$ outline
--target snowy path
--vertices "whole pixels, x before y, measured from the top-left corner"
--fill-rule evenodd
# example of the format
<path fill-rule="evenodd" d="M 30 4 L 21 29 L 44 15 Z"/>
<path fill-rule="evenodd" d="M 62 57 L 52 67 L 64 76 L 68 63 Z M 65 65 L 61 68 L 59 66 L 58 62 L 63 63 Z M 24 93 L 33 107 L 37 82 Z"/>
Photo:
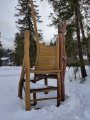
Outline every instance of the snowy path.
<path fill-rule="evenodd" d="M 77 98 L 79 102 L 78 111 L 78 113 L 77 113 L 80 118 L 82 118 L 82 120 L 90 120 L 90 91 L 89 86 L 90 88 L 90 82 L 86 81 L 88 82 L 84 84 L 80 84 L 76 85 L 78 84 L 75 85 L 77 86 L 73 85 L 74 87 L 73 93 Z"/>
<path fill-rule="evenodd" d="M 31 111 L 27 112 L 26 112 L 21 100 L 17 97 L 18 88 L 18 84 L 20 72 L 21 67 L 1 67 L 0 70 L 0 120 L 90 120 L 90 74 L 88 71 L 89 76 L 87 78 L 87 82 L 86 80 L 85 84 L 80 84 L 80 82 L 79 80 L 70 82 L 69 80 L 68 73 L 66 75 L 65 87 L 66 93 L 66 98 L 65 102 L 63 102 L 60 106 L 59 108 L 55 107 L 55 101 L 52 103 L 54 104 L 49 107 L 45 107 L 41 109 L 37 110 L 33 109 Z M 68 71 L 71 78 L 73 79 L 72 76 L 72 71 Z M 48 104 L 49 106 L 49 101 Z M 90 69 L 89 67 L 88 69 Z"/>

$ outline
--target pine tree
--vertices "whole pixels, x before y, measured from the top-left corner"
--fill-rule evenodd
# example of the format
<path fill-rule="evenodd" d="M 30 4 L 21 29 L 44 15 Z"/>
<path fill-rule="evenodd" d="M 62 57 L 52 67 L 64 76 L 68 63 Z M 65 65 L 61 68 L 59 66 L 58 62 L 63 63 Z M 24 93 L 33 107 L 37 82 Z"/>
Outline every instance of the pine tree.
<path fill-rule="evenodd" d="M 17 24 L 17 28 L 18 26 L 19 31 L 20 32 L 16 33 L 15 42 L 15 61 L 17 65 L 21 65 L 23 58 L 23 56 L 24 52 L 23 54 L 24 44 L 24 31 L 27 30 L 25 29 L 30 30 L 30 58 L 31 62 L 30 60 L 32 66 L 35 64 L 36 50 L 35 34 L 33 25 L 32 18 L 31 9 L 29 4 L 29 0 L 18 0 L 18 4 L 16 8 L 16 9 L 18 12 L 18 13 L 14 15 L 17 17 L 18 17 L 18 21 L 16 22 Z M 40 16 L 38 14 L 38 10 L 35 10 L 37 21 L 41 20 L 40 19 Z M 36 9 L 38 6 L 35 5 Z"/>
<path fill-rule="evenodd" d="M 80 9 L 79 5 L 83 5 L 86 0 L 84 0 L 82 3 L 82 0 L 62 0 L 58 1 L 60 0 L 56 1 L 58 0 L 52 1 L 54 0 L 48 0 L 49 3 L 53 6 L 54 14 L 51 14 L 52 22 L 55 26 L 56 25 L 65 20 L 69 20 L 68 21 L 70 24 L 73 20 L 74 21 L 76 30 L 77 40 L 78 51 L 80 63 L 81 71 L 82 78 L 86 77 L 87 76 L 85 68 L 85 66 L 83 58 L 82 48 L 82 44 L 80 36 L 80 28 L 81 30 L 80 19 L 81 21 L 80 14 L 81 14 L 80 11 L 81 7 Z"/>
<path fill-rule="evenodd" d="M 67 57 L 67 65 L 70 66 L 78 66 L 79 64 L 79 62 L 77 58 L 78 54 L 78 49 L 77 51 L 78 47 L 77 49 L 77 43 L 74 37 L 73 36 L 75 32 L 75 24 L 73 23 L 69 24 L 68 23 L 67 28 L 69 30 L 67 30 L 65 38 L 66 38 L 65 41 L 65 45 Z"/>
<path fill-rule="evenodd" d="M 79 1 L 77 0 L 76 1 L 74 0 L 75 6 L 75 18 L 76 24 L 77 38 L 78 48 L 79 56 L 81 67 L 81 72 L 82 78 L 85 78 L 87 75 L 85 68 L 85 66 L 83 58 L 82 48 L 82 44 L 80 38 L 80 16 L 78 15 L 80 15 L 79 11 L 80 13 L 79 8 Z"/>
<path fill-rule="evenodd" d="M 83 9 L 78 9 L 81 11 L 79 12 L 80 16 L 79 14 L 80 19 L 80 23 L 82 35 L 83 42 L 82 43 L 85 48 L 87 52 L 87 56 L 89 64 L 90 66 L 90 49 L 89 51 L 90 46 L 89 42 L 90 36 L 90 31 L 89 33 L 90 29 L 90 25 L 89 27 L 90 21 L 90 11 L 89 13 L 90 9 L 90 1 L 86 0 L 84 0 L 82 3 L 82 7 L 81 8 Z M 79 8 L 81 6 L 80 4 Z M 85 20 L 86 22 L 87 23 L 84 22 Z M 84 11 L 84 15 L 83 13 Z M 83 4 L 84 4 L 84 5 L 83 6 Z M 81 15 L 81 13 L 82 13 L 82 14 Z M 84 29 L 85 29 L 85 30 L 84 31 Z"/>
<path fill-rule="evenodd" d="M 14 57 L 14 61 L 16 65 L 21 65 L 23 59 L 24 53 L 23 54 L 24 48 L 24 43 L 23 38 L 24 40 L 23 36 L 22 36 L 18 33 L 16 33 L 15 40 L 15 50 Z"/>

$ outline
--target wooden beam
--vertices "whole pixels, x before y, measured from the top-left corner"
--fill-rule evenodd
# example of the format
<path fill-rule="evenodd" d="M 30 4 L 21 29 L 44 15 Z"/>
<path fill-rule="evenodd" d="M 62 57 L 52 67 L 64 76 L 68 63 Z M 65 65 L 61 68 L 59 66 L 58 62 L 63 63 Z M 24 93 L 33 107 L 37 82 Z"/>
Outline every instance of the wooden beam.
<path fill-rule="evenodd" d="M 57 97 L 52 97 L 50 98 L 42 98 L 38 99 L 34 100 L 36 99 L 31 100 L 31 102 L 40 101 L 46 100 L 57 99 Z"/>
<path fill-rule="evenodd" d="M 61 72 L 61 70 L 49 70 L 47 69 L 48 70 L 44 69 L 39 70 L 41 69 L 37 70 L 32 70 L 31 68 L 31 73 L 42 74 L 43 74 L 56 73 Z"/>
<path fill-rule="evenodd" d="M 29 0 L 31 6 L 29 7 L 31 7 L 31 11 L 34 25 L 35 33 L 36 41 L 37 47 L 37 51 L 36 62 L 35 65 L 36 63 L 35 67 L 37 64 L 39 52 L 39 38 L 37 26 L 36 17 L 34 8 L 33 1 L 31 0 Z"/>
<path fill-rule="evenodd" d="M 26 71 L 25 69 L 26 75 L 26 83 L 25 96 L 26 110 L 30 110 L 31 109 L 30 96 L 30 64 L 29 51 L 30 42 L 29 41 L 29 35 L 30 35 L 28 30 L 25 31 L 25 37 L 24 35 L 25 41 L 24 51 L 25 57 L 25 63 Z"/>
<path fill-rule="evenodd" d="M 65 35 L 64 36 L 66 29 L 66 20 L 61 26 L 59 25 L 58 31 L 59 35 L 60 47 L 60 52 L 59 50 L 60 56 L 60 62 L 61 76 L 61 99 L 63 102 L 65 98 L 65 94 L 64 81 L 65 74 L 66 64 L 66 60 L 63 58 L 66 57 L 65 46 L 65 41 L 64 43 Z"/>
<path fill-rule="evenodd" d="M 22 67 L 20 79 L 19 83 L 18 92 L 18 98 L 19 96 L 22 100 L 22 94 L 23 82 L 24 77 L 25 73 L 24 69 L 25 65 L 24 58 L 23 60 Z"/>
<path fill-rule="evenodd" d="M 42 92 L 53 91 L 57 90 L 57 87 L 54 87 L 51 86 L 44 88 L 32 89 L 31 88 L 30 93 L 37 92 Z"/>

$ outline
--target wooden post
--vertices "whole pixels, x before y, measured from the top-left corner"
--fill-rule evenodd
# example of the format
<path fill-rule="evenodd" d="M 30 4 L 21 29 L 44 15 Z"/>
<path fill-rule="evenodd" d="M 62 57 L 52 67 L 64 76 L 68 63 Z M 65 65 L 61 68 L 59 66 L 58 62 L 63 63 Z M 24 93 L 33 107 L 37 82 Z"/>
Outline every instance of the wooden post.
<path fill-rule="evenodd" d="M 64 36 L 64 34 L 65 30 L 66 32 L 66 22 L 66 20 L 63 25 L 62 23 L 61 27 L 59 24 L 58 28 L 59 40 L 60 48 L 60 52 L 59 50 L 60 54 L 60 62 L 61 76 L 61 100 L 63 101 L 65 98 L 65 94 L 64 81 L 65 72 L 66 66 L 66 60 L 65 62 L 64 57 L 66 57 L 65 50 Z"/>
<path fill-rule="evenodd" d="M 46 76 L 44 79 L 44 85 L 48 86 L 46 85 L 48 85 L 48 80 Z M 45 91 L 45 94 L 48 94 L 48 91 Z"/>
<path fill-rule="evenodd" d="M 63 26 L 62 30 L 63 28 L 62 38 L 62 43 L 63 49 L 62 47 L 63 51 L 63 59 L 62 57 L 63 61 L 63 69 L 62 74 L 63 72 L 62 77 L 62 101 L 66 100 L 65 99 L 65 88 L 64 81 L 66 68 L 66 64 L 67 62 L 66 57 L 65 44 L 65 35 L 66 29 L 67 21 L 64 21 Z"/>
<path fill-rule="evenodd" d="M 18 98 L 19 96 L 22 100 L 22 90 L 23 84 L 24 80 L 23 82 L 25 73 L 24 69 L 25 65 L 24 60 L 23 58 L 22 69 L 20 79 L 19 83 L 18 94 Z"/>
<path fill-rule="evenodd" d="M 33 2 L 34 1 L 30 0 L 29 1 L 31 5 L 31 10 L 33 22 L 34 24 L 35 34 L 37 47 L 37 53 L 35 66 L 37 66 L 38 58 L 39 54 L 38 56 L 39 52 L 39 38 L 37 26 L 36 17 L 34 7 Z"/>
<path fill-rule="evenodd" d="M 30 44 L 29 39 L 29 31 L 27 31 L 29 30 L 25 31 L 25 43 L 24 50 L 25 54 L 24 52 L 25 56 L 25 62 L 26 76 L 26 82 L 25 95 L 25 96 L 26 110 L 30 110 L 31 109 L 30 96 L 30 65 L 29 52 L 29 48 Z"/>
<path fill-rule="evenodd" d="M 57 88 L 58 86 L 57 95 L 57 106 L 59 106 L 61 101 L 61 79 L 60 72 L 58 72 L 57 77 Z M 58 71 L 60 68 L 60 63 L 59 65 L 60 60 L 59 62 L 60 54 L 59 55 L 60 50 L 59 52 L 60 47 L 59 40 L 59 35 L 57 36 L 56 45 L 56 49 L 57 47 L 56 51 L 57 53 L 56 64 Z"/>
<path fill-rule="evenodd" d="M 63 55 L 64 53 L 63 58 L 63 81 L 65 77 L 66 66 L 67 62 L 66 52 L 65 47 L 65 39 L 64 34 L 66 31 L 67 21 L 64 21 L 63 28 Z"/>
<path fill-rule="evenodd" d="M 60 51 L 61 55 L 60 61 L 61 73 L 61 101 L 64 101 L 65 99 L 65 94 L 64 81 L 64 64 L 63 59 L 64 53 L 63 49 L 64 51 L 64 36 L 62 32 L 60 35 L 60 49 L 61 53 Z"/>

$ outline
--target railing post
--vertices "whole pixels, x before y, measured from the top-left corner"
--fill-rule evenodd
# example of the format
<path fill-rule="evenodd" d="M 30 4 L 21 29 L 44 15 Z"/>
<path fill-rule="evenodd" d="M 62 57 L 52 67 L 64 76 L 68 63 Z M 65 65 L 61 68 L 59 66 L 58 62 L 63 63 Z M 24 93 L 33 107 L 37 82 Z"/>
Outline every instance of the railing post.
<path fill-rule="evenodd" d="M 25 96 L 26 110 L 30 110 L 31 109 L 30 96 L 30 64 L 29 51 L 30 42 L 29 39 L 29 35 L 30 35 L 28 30 L 25 31 L 25 37 L 24 35 L 25 40 L 25 44 L 24 49 L 25 59 L 24 57 L 25 61 L 25 66 L 26 78 L 26 82 L 25 95 Z"/>
<path fill-rule="evenodd" d="M 64 101 L 65 97 L 65 89 L 64 86 L 65 88 L 64 83 L 65 71 L 66 67 L 66 63 L 65 56 L 66 58 L 65 46 L 64 37 L 65 39 L 64 34 L 66 30 L 66 21 L 60 26 L 59 24 L 58 29 L 59 39 L 60 51 L 59 49 L 60 57 L 59 59 L 60 61 L 61 76 L 61 100 Z"/>

